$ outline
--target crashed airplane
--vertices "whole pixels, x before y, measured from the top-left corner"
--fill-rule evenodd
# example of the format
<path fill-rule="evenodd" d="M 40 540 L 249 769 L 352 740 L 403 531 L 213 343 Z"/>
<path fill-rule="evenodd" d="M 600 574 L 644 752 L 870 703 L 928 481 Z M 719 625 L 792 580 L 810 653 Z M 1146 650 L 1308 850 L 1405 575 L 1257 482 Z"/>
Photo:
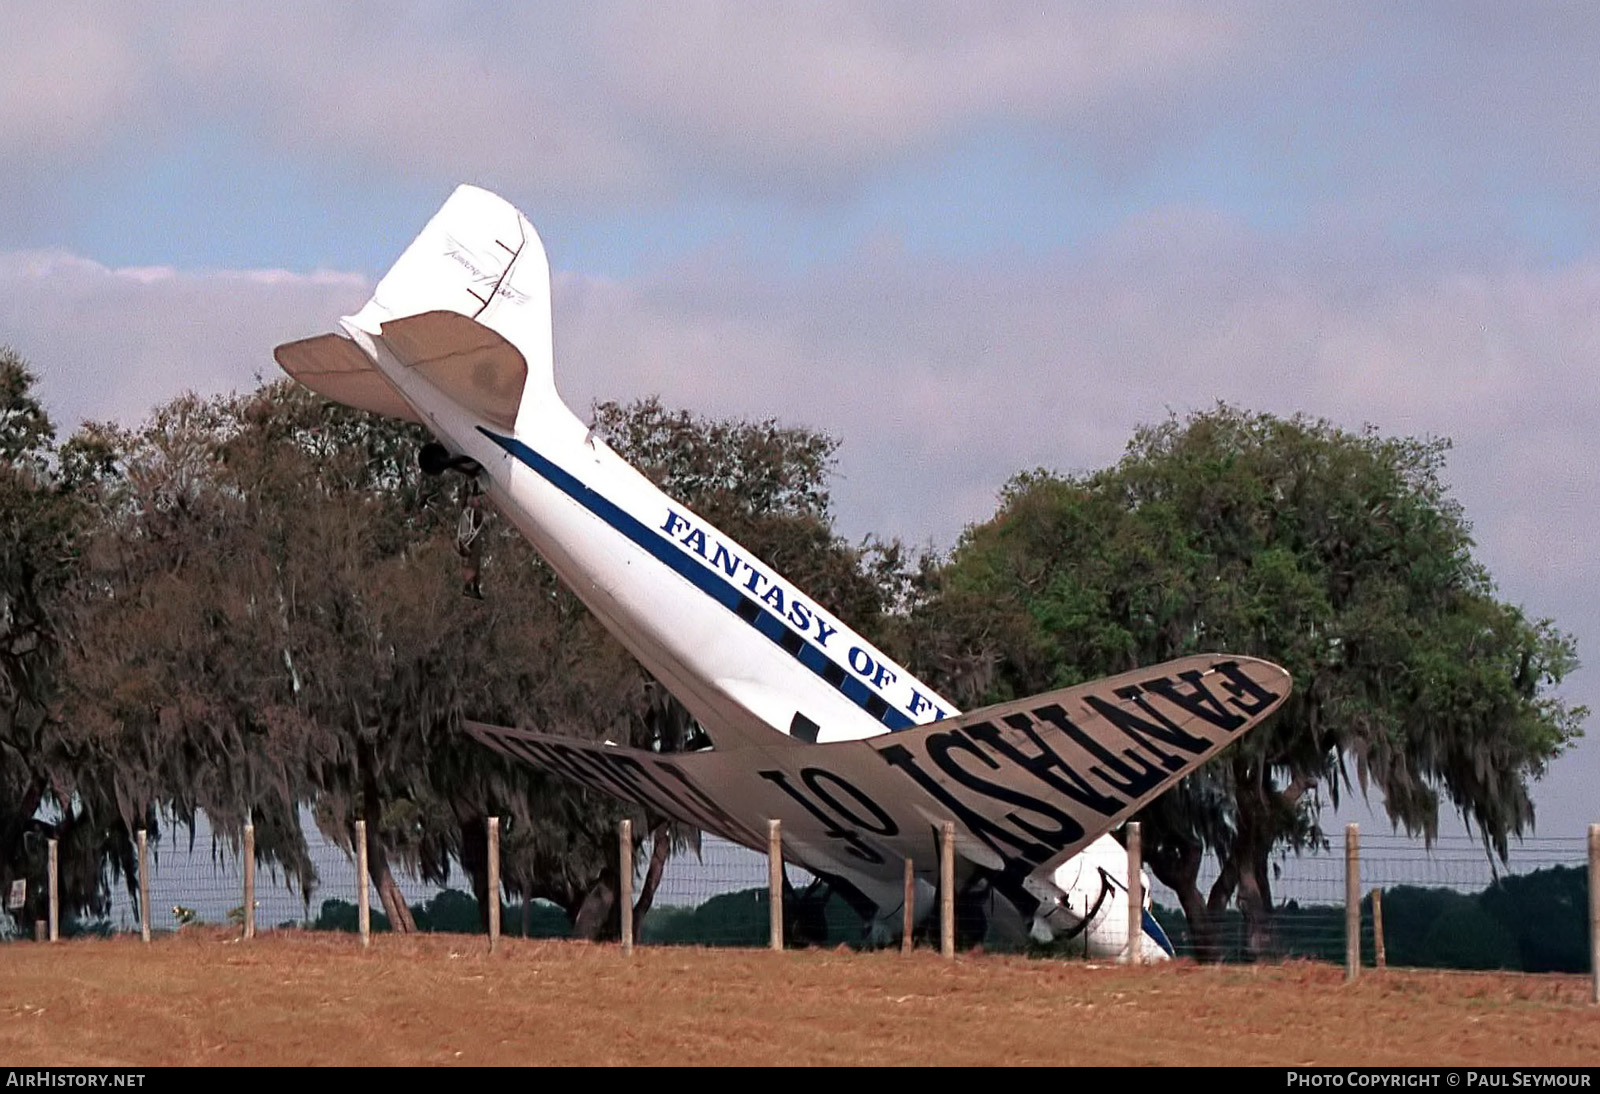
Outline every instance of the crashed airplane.
<path fill-rule="evenodd" d="M 1167 788 L 1270 715 L 1289 693 L 1290 677 L 1276 665 L 1244 656 L 1199 655 L 965 714 L 758 558 L 659 489 L 591 432 L 556 394 L 548 261 L 535 228 L 514 206 L 481 188 L 458 188 L 340 331 L 281 345 L 274 355 L 285 371 L 315 391 L 347 405 L 420 423 L 438 439 L 422 451 L 426 469 L 468 473 L 606 627 L 687 707 L 711 743 L 701 751 L 665 754 L 469 722 L 471 736 L 506 755 L 752 848 L 766 849 L 768 820 L 780 819 L 784 855 L 842 893 L 884 933 L 898 932 L 904 909 L 904 863 L 911 861 L 918 920 L 936 907 L 940 829 L 955 823 L 958 892 L 1003 901 L 1039 941 L 1080 936 L 1090 956 L 1118 956 L 1127 946 L 1126 853 L 1109 833 Z M 1146 908 L 1140 955 L 1149 961 L 1171 956 L 1173 947 Z"/>

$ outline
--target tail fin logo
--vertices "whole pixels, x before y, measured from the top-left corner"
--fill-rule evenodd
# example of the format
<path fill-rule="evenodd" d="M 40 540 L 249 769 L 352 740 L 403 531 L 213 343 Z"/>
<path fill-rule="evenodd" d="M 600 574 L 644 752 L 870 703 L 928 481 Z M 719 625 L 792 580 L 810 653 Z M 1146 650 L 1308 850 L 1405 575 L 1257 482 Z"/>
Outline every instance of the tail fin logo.
<path fill-rule="evenodd" d="M 474 284 L 486 287 L 492 296 L 500 296 L 515 304 L 525 304 L 529 298 L 526 294 L 506 283 L 506 272 L 515 260 L 516 252 L 511 252 L 506 270 L 496 273 L 488 272 L 476 263 L 466 249 L 455 238 L 449 237 L 449 245 L 444 252 L 444 256 L 454 261 L 472 276 Z"/>

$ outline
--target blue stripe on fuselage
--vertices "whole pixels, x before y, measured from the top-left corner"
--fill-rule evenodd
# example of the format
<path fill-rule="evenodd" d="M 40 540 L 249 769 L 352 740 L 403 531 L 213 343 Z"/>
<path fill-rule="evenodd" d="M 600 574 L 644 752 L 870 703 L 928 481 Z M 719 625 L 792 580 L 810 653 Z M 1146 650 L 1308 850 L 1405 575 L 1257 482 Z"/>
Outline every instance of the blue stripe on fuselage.
<path fill-rule="evenodd" d="M 1143 930 L 1145 934 L 1151 937 L 1169 957 L 1175 956 L 1175 949 L 1161 926 L 1148 909 L 1141 909 Z"/>
<path fill-rule="evenodd" d="M 793 657 L 826 682 L 830 671 L 841 675 L 839 684 L 829 683 L 871 716 L 871 703 L 884 703 L 885 711 L 877 720 L 891 730 L 909 728 L 915 724 L 908 714 L 891 705 L 846 668 L 837 664 L 823 651 L 721 575 L 694 560 L 675 543 L 516 438 L 499 435 L 479 426 L 478 431 L 645 551 L 740 618 L 738 610 L 742 602 L 755 605 L 760 611 L 749 623 L 757 631 L 782 648 L 786 635 L 801 642 Z"/>

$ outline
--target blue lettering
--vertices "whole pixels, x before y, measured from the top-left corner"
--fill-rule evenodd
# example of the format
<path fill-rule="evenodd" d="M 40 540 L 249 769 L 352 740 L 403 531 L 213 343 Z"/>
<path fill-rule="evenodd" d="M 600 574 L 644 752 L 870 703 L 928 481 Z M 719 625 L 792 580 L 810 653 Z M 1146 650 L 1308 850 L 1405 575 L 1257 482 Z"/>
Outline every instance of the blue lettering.
<path fill-rule="evenodd" d="M 767 580 L 763 574 L 752 566 L 746 563 L 746 567 L 749 571 L 749 578 L 744 585 L 753 593 L 759 593 L 759 584 Z"/>
<path fill-rule="evenodd" d="M 666 523 L 662 526 L 661 530 L 671 536 L 676 536 L 679 527 L 686 528 L 692 527 L 689 522 L 675 512 L 669 509 Z"/>
<path fill-rule="evenodd" d="M 821 618 L 820 613 L 815 619 L 818 630 L 818 636 L 817 640 L 819 645 L 825 647 L 829 638 L 837 632 L 837 628 L 831 626 Z"/>
<path fill-rule="evenodd" d="M 715 547 L 711 560 L 712 564 L 721 567 L 728 577 L 732 578 L 736 575 L 738 568 L 744 562 L 741 558 L 727 549 L 723 544 L 718 543 Z"/>
<path fill-rule="evenodd" d="M 776 612 L 781 616 L 785 609 L 783 593 L 781 588 L 775 584 L 770 587 L 766 593 L 761 595 L 760 599 L 773 607 Z"/>
<path fill-rule="evenodd" d="M 935 714 L 934 721 L 942 720 L 946 716 L 946 712 L 924 696 L 914 688 L 911 688 L 911 697 L 908 708 L 913 717 L 917 717 L 925 710 L 933 710 Z"/>
<path fill-rule="evenodd" d="M 811 617 L 809 608 L 797 599 L 792 599 L 788 611 L 788 618 L 798 627 L 802 630 L 808 630 L 811 623 Z"/>
<path fill-rule="evenodd" d="M 685 546 L 703 558 L 706 558 L 706 537 L 703 531 L 699 529 L 695 529 L 681 541 Z"/>
<path fill-rule="evenodd" d="M 890 683 L 897 679 L 897 675 L 880 664 L 873 673 L 872 682 L 874 686 L 881 690 Z"/>
<path fill-rule="evenodd" d="M 863 677 L 871 677 L 877 666 L 872 657 L 859 647 L 852 647 L 848 655 L 848 660 L 852 669 Z"/>

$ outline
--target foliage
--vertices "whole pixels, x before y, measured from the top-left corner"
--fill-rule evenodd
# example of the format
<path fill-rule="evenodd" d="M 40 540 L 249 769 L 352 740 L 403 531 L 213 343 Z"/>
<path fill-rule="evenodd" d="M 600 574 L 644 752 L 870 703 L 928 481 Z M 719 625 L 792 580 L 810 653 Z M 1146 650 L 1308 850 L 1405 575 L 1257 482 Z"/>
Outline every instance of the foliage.
<path fill-rule="evenodd" d="M 1592 958 L 1584 927 L 1589 906 L 1587 870 L 1576 867 L 1556 867 L 1501 878 L 1479 895 L 1478 904 L 1514 940 L 1519 968 L 1529 972 L 1583 972 Z"/>
<path fill-rule="evenodd" d="M 1558 866 L 1500 878 L 1476 894 L 1450 888 L 1401 885 L 1383 889 L 1382 904 L 1387 965 L 1398 968 L 1508 969 L 1529 972 L 1584 973 L 1590 967 L 1586 932 L 1587 884 L 1585 868 Z M 1280 955 L 1342 963 L 1345 958 L 1345 908 L 1341 905 L 1289 903 L 1277 907 L 1275 921 L 1281 943 Z M 1221 916 L 1217 932 L 1223 961 L 1251 960 L 1245 917 L 1235 908 Z M 1192 953 L 1196 945 L 1181 910 L 1156 905 L 1154 913 L 1180 953 Z M 1375 964 L 1372 898 L 1370 893 L 1362 901 L 1363 963 Z"/>
<path fill-rule="evenodd" d="M 641 941 L 654 944 L 707 945 L 754 947 L 766 945 L 770 937 L 770 919 L 768 893 L 763 887 L 718 895 L 693 908 L 659 909 L 642 932 Z"/>
<path fill-rule="evenodd" d="M 639 694 L 635 668 L 517 537 L 504 528 L 487 529 L 484 569 L 497 594 L 489 602 L 463 597 L 454 538 L 461 485 L 424 478 L 414 465 L 419 430 L 326 403 L 286 381 L 244 396 L 174 401 L 133 434 L 102 433 L 95 439 L 114 455 L 96 484 L 99 521 L 77 610 L 65 718 L 84 745 L 120 759 L 111 775 L 125 817 L 169 810 L 184 821 L 204 810 L 222 839 L 234 844 L 247 815 L 256 823 L 258 855 L 287 865 L 305 890 L 316 884 L 297 824 L 299 805 L 311 802 L 324 833 L 348 847 L 355 819 L 367 821 L 372 876 L 389 917 L 407 930 L 414 924 L 391 875 L 391 858 L 428 880 L 444 883 L 454 862 L 470 862 L 490 812 L 508 817 L 507 882 L 525 893 L 541 886 L 569 904 L 578 903 L 605 864 L 604 837 L 617 808 L 526 777 L 460 734 L 466 716 L 501 722 L 531 717 L 544 728 L 596 736 L 624 718 Z"/>
<path fill-rule="evenodd" d="M 469 894 L 456 889 L 444 889 L 423 903 L 411 905 L 410 911 L 418 931 L 435 933 L 485 934 L 484 922 L 477 900 Z M 571 934 L 571 923 L 560 909 L 546 901 L 530 902 L 526 934 L 523 930 L 522 905 L 502 906 L 502 930 L 508 936 L 539 938 L 565 938 Z M 353 933 L 359 931 L 359 910 L 357 905 L 341 899 L 327 899 L 321 903 L 317 917 L 307 925 L 312 929 Z M 386 932 L 392 929 L 388 917 L 381 912 L 373 912 L 369 918 L 372 931 Z M 281 926 L 293 927 L 298 925 L 291 922 Z"/>
<path fill-rule="evenodd" d="M 968 530 L 946 566 L 927 574 L 928 588 L 905 638 L 912 663 L 968 702 L 1027 694 L 1193 653 L 1221 651 L 1267 657 L 1291 671 L 1295 690 L 1278 715 L 1142 812 L 1146 857 L 1155 873 L 1178 893 L 1203 955 L 1215 956 L 1213 920 L 1236 898 L 1250 927 L 1252 952 L 1272 953 L 1270 853 L 1276 848 L 1321 847 L 1320 806 L 1351 785 L 1377 788 L 1393 822 L 1432 839 L 1441 798 L 1449 799 L 1499 855 L 1534 822 L 1529 785 L 1578 736 L 1585 710 L 1567 706 L 1552 690 L 1576 665 L 1574 643 L 1548 620 L 1532 620 L 1496 598 L 1488 574 L 1472 556 L 1469 527 L 1440 477 L 1448 443 L 1351 432 L 1302 416 L 1285 419 L 1221 407 L 1139 430 L 1117 466 L 1092 474 L 1026 473 L 1007 484 L 997 516 Z M 1204 897 L 1197 883 L 1202 856 L 1216 854 L 1221 874 Z"/>
<path fill-rule="evenodd" d="M 16 352 L 0 347 L 0 891 L 8 891 L 13 878 L 29 879 L 29 899 L 17 917 L 24 932 L 45 915 L 43 886 L 48 840 L 58 840 L 63 916 L 103 915 L 109 906 L 112 885 L 131 866 L 131 844 L 105 777 L 105 758 L 78 746 L 56 712 L 63 685 L 63 647 L 70 637 L 64 624 L 65 602 L 79 574 L 82 543 L 90 517 L 77 476 L 89 464 L 87 454 L 71 446 L 57 455 L 53 425 L 33 393 L 34 377 Z"/>
<path fill-rule="evenodd" d="M 308 804 L 325 835 L 349 849 L 355 820 L 367 821 L 372 880 L 396 928 L 422 927 L 399 894 L 394 869 L 442 886 L 460 866 L 485 899 L 485 817 L 502 816 L 502 877 L 510 895 L 553 902 L 586 936 L 617 930 L 615 820 L 632 811 L 610 798 L 513 765 L 464 738 L 466 718 L 663 749 L 697 746 L 692 718 L 624 652 L 509 525 L 490 516 L 477 541 L 485 599 L 464 596 L 456 519 L 474 489 L 459 478 L 429 479 L 415 465 L 420 429 L 331 404 L 285 380 L 236 397 L 174 399 L 136 430 L 89 424 L 54 454 L 47 420 L 27 394 L 31 379 L 17 362 L 0 382 L 15 404 L 1 416 L 9 495 L 0 494 L 11 528 L 33 538 L 6 556 L 71 561 L 50 574 L 50 681 L 0 731 L 12 762 L 0 771 L 25 819 L 46 799 L 72 803 L 75 891 L 101 908 L 111 878 L 132 875 L 127 832 L 168 817 L 191 833 L 203 811 L 221 848 L 237 852 L 245 820 L 255 823 L 257 856 L 310 894 L 318 882 L 298 822 Z M 764 423 L 706 421 L 650 402 L 596 407 L 596 426 L 667 487 L 778 565 L 870 620 L 880 609 L 878 590 L 857 552 L 833 534 L 826 483 L 835 442 L 821 434 Z M 641 919 L 669 850 L 697 846 L 697 834 L 642 817 L 638 830 L 659 835 L 638 911 Z M 43 843 L 12 836 L 7 843 L 18 874 L 40 876 Z"/>

